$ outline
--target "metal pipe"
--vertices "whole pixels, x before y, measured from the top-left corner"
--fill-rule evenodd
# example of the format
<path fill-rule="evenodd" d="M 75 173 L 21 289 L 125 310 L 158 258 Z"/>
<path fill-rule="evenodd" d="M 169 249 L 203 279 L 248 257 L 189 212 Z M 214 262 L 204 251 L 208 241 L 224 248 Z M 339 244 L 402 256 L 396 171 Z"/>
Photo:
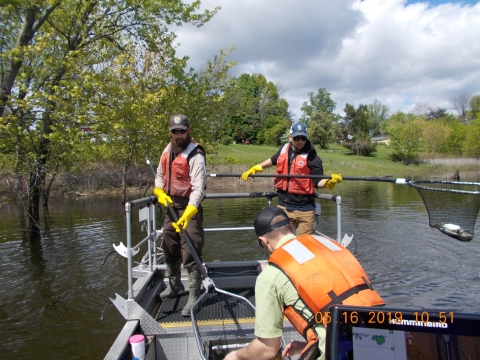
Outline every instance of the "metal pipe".
<path fill-rule="evenodd" d="M 156 208 L 154 203 L 153 206 L 153 230 L 152 239 L 153 255 L 153 265 L 156 266 L 157 264 L 156 236 L 157 232 L 156 231 Z"/>
<path fill-rule="evenodd" d="M 231 231 L 250 230 L 254 230 L 254 227 L 236 227 L 234 228 L 212 228 L 204 229 L 205 232 L 225 231 Z"/>
<path fill-rule="evenodd" d="M 152 207 L 152 205 L 154 210 L 155 206 L 150 203 L 148 204 L 147 223 L 148 239 L 149 239 L 148 243 L 148 247 L 149 267 L 149 271 L 151 272 L 153 271 L 152 252 L 152 240 L 151 242 L 152 236 L 152 215 L 151 211 Z M 154 227 L 155 231 L 157 230 Z"/>
<path fill-rule="evenodd" d="M 342 233 L 341 228 L 341 196 L 336 196 L 337 212 L 337 242 L 341 243 L 341 237 Z"/>
<path fill-rule="evenodd" d="M 381 177 L 367 177 L 363 176 L 359 177 L 341 176 L 343 180 L 349 180 L 370 181 L 391 182 L 400 183 L 398 184 L 408 183 L 408 180 L 403 178 Z M 249 175 L 249 177 L 263 177 L 270 178 L 268 177 L 287 178 L 298 178 L 321 179 L 331 179 L 331 175 L 297 175 L 275 174 L 261 174 Z M 208 177 L 236 177 L 240 178 L 242 174 L 207 174 Z"/>
<path fill-rule="evenodd" d="M 127 243 L 128 264 L 127 269 L 128 275 L 127 273 L 128 283 L 128 300 L 133 300 L 133 288 L 132 269 L 133 265 L 132 256 L 132 249 L 131 220 L 131 209 L 132 207 L 130 202 L 125 203 L 126 221 Z"/>

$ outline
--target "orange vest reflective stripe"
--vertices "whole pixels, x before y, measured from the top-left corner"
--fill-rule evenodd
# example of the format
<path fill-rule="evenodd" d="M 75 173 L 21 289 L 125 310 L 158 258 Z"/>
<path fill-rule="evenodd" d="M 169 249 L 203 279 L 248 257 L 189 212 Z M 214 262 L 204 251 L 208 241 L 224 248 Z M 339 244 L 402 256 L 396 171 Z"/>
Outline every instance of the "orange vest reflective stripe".
<path fill-rule="evenodd" d="M 289 174 L 288 159 L 290 144 L 285 144 L 283 147 L 277 160 L 276 170 L 276 174 L 289 175 L 311 175 L 310 169 L 308 166 L 308 153 L 301 153 L 296 156 L 291 164 L 290 171 Z M 282 190 L 294 194 L 303 194 L 314 195 L 314 184 L 312 179 L 304 178 L 274 178 L 274 188 Z"/>
<path fill-rule="evenodd" d="M 363 306 L 369 306 L 384 305 L 384 301 L 371 286 L 367 275 L 360 264 L 350 251 L 340 244 L 328 238 L 316 235 L 302 235 L 287 242 L 273 252 L 268 262 L 283 271 L 296 288 L 299 298 L 312 314 L 314 318 L 308 318 L 303 312 L 301 313 L 293 306 L 286 307 L 285 314 L 294 327 L 300 332 L 309 343 L 316 341 L 316 334 L 312 330 L 313 326 L 318 325 L 315 321 L 315 314 L 327 312 L 329 306 L 335 304 L 341 304 Z"/>
<path fill-rule="evenodd" d="M 190 168 L 188 162 L 188 157 L 193 150 L 199 145 L 192 140 L 184 151 L 176 156 L 173 160 L 171 164 L 169 163 L 171 148 L 171 143 L 169 143 L 163 152 L 161 159 L 162 168 L 164 172 L 164 191 L 171 196 L 188 197 L 192 191 L 191 186 L 191 179 L 189 174 Z"/>

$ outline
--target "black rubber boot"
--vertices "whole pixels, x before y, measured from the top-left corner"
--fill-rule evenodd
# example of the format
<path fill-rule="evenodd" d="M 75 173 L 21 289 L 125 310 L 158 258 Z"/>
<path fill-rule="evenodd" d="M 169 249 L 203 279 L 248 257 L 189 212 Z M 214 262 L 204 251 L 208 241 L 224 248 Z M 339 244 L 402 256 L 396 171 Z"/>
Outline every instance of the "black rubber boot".
<path fill-rule="evenodd" d="M 161 300 L 164 301 L 172 299 L 185 290 L 183 285 L 181 281 L 181 260 L 174 263 L 167 263 L 167 275 L 169 279 L 169 286 L 165 290 L 161 292 L 160 297 Z"/>

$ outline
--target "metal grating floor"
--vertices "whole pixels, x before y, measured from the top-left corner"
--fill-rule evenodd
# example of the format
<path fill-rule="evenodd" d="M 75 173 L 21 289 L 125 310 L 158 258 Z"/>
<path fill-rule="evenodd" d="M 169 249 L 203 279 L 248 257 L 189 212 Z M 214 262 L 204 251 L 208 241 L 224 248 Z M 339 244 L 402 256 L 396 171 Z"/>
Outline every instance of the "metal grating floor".
<path fill-rule="evenodd" d="M 191 325 L 191 319 L 188 317 L 184 317 L 181 315 L 181 311 L 187 302 L 188 298 L 188 291 L 175 298 L 162 303 L 156 316 L 156 320 L 164 327 L 187 326 Z M 206 295 L 204 305 L 197 315 L 195 316 L 197 320 L 210 320 L 221 319 L 225 317 L 224 313 L 224 307 L 222 303 L 216 301 L 216 299 L 225 296 L 214 292 Z M 250 288 L 242 288 L 238 289 L 229 289 L 230 292 L 240 295 L 248 299 L 253 304 L 255 304 L 254 293 L 254 289 Z M 235 314 L 235 307 L 229 308 L 229 312 L 233 310 L 234 314 L 229 314 L 230 317 Z"/>

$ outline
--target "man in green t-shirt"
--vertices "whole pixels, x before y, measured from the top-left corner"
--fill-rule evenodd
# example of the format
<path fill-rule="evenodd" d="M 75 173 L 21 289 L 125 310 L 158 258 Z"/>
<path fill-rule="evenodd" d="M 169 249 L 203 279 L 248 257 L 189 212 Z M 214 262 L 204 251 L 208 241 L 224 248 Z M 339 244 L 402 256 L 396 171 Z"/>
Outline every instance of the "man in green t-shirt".
<path fill-rule="evenodd" d="M 255 339 L 246 347 L 228 354 L 225 359 L 229 360 L 238 359 L 272 359 L 279 355 L 281 337 L 283 333 L 284 311 L 285 306 L 293 306 L 300 311 L 308 311 L 298 296 L 297 291 L 292 283 L 282 271 L 271 264 L 267 264 L 257 279 L 255 288 L 256 300 Z M 259 243 L 263 247 L 271 254 L 278 247 L 295 237 L 292 226 L 286 213 L 278 207 L 269 207 L 261 210 L 255 220 L 254 224 Z M 283 349 L 282 357 L 298 354 L 306 347 L 307 341 L 293 341 Z M 318 346 L 320 355 L 313 358 L 317 359 L 324 359 L 325 337 L 325 329 L 323 325 L 316 325 L 315 329 L 319 341 Z M 306 316 L 312 316 L 308 312 Z"/>

